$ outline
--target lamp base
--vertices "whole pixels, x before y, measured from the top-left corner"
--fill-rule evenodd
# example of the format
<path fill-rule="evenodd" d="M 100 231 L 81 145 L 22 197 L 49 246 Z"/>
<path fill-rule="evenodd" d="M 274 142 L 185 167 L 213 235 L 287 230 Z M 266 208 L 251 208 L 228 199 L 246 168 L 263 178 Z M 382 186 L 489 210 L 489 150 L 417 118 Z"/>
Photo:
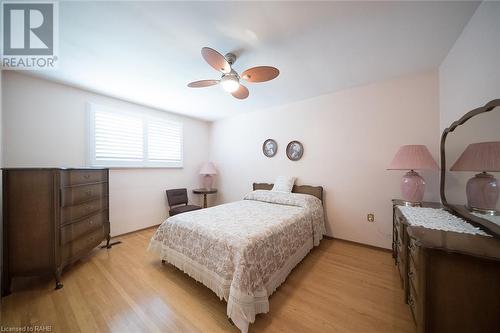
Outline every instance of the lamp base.
<path fill-rule="evenodd" d="M 213 176 L 211 175 L 204 175 L 203 178 L 203 188 L 207 189 L 211 189 L 213 185 Z"/>
<path fill-rule="evenodd" d="M 497 203 L 499 198 L 499 185 L 496 178 L 492 175 L 484 172 L 483 173 L 477 174 L 467 182 L 466 188 L 467 200 L 467 207 L 471 210 L 475 210 L 478 212 L 486 212 L 490 211 L 495 212 Z M 485 213 L 489 215 L 495 215 L 493 214 Z"/>
<path fill-rule="evenodd" d="M 465 206 L 467 210 L 468 210 L 473 213 L 478 213 L 483 215 L 494 216 L 500 216 L 500 212 L 499 212 L 495 210 L 487 210 L 473 207 Z"/>
<path fill-rule="evenodd" d="M 425 182 L 423 178 L 419 174 L 413 170 L 408 171 L 402 178 L 401 183 L 401 191 L 403 200 L 413 205 L 421 205 L 421 204 L 425 190 Z"/>
<path fill-rule="evenodd" d="M 403 206 L 412 207 L 422 207 L 422 202 L 413 202 L 402 200 L 402 204 Z"/>

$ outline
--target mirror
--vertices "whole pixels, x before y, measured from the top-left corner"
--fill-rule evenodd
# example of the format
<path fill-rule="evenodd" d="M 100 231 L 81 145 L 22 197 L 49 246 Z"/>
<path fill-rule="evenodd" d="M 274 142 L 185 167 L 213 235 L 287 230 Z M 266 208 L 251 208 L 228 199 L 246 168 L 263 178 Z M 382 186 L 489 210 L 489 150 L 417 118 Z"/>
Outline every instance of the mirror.
<path fill-rule="evenodd" d="M 495 236 L 500 237 L 500 201 L 499 197 L 500 187 L 500 98 L 488 103 L 484 106 L 471 111 L 445 129 L 442 135 L 441 144 L 441 198 L 443 205 L 454 213 L 487 230 Z"/>

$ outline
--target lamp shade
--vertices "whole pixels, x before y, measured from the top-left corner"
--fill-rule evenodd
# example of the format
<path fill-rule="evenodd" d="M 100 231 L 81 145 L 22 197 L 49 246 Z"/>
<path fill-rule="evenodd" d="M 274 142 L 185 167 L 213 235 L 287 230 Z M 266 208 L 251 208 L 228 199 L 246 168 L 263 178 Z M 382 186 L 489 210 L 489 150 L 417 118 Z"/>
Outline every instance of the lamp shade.
<path fill-rule="evenodd" d="M 452 171 L 469 171 L 484 172 L 488 171 L 493 172 L 500 172 L 500 141 L 498 142 L 490 142 L 474 143 L 467 146 L 467 147 L 450 169 Z"/>
<path fill-rule="evenodd" d="M 206 162 L 202 167 L 200 171 L 200 174 L 205 175 L 213 175 L 217 174 L 217 172 L 213 163 L 211 162 Z"/>
<path fill-rule="evenodd" d="M 387 169 L 390 170 L 440 170 L 437 164 L 430 153 L 425 145 L 405 145 L 400 147 L 389 166 Z"/>

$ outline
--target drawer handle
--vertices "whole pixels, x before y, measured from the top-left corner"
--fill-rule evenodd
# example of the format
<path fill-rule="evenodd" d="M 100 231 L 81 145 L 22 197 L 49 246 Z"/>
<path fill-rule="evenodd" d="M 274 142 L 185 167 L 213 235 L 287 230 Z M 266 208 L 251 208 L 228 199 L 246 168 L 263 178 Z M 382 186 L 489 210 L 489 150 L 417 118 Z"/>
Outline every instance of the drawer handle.
<path fill-rule="evenodd" d="M 88 174 L 86 174 L 84 175 L 83 176 L 84 179 L 89 179 L 90 177 L 90 175 Z"/>
<path fill-rule="evenodd" d="M 93 224 L 93 220 L 90 220 L 89 223 L 90 224 L 92 225 Z"/>
<path fill-rule="evenodd" d="M 408 274 L 409 278 L 413 280 L 415 276 L 415 273 L 413 271 L 409 271 L 409 272 Z"/>
<path fill-rule="evenodd" d="M 91 196 L 92 194 L 92 190 L 88 190 L 85 192 L 87 196 Z"/>

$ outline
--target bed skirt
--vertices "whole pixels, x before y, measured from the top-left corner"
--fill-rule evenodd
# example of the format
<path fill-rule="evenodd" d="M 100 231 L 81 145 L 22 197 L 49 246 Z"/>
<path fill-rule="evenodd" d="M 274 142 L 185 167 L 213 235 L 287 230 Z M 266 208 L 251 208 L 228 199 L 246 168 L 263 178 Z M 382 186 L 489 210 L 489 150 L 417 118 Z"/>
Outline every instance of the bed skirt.
<path fill-rule="evenodd" d="M 258 290 L 251 295 L 239 291 L 232 286 L 232 280 L 227 280 L 217 274 L 182 254 L 167 247 L 164 247 L 161 241 L 151 240 L 148 250 L 158 254 L 162 260 L 170 263 L 210 289 L 222 300 L 223 298 L 227 303 L 227 315 L 233 322 L 243 333 L 247 333 L 249 324 L 254 322 L 256 314 L 269 312 L 269 296 L 284 282 L 291 271 L 309 252 L 313 247 L 313 239 L 311 238 L 291 256 L 288 259 L 280 270 L 276 271 L 265 285 L 265 290 Z"/>

